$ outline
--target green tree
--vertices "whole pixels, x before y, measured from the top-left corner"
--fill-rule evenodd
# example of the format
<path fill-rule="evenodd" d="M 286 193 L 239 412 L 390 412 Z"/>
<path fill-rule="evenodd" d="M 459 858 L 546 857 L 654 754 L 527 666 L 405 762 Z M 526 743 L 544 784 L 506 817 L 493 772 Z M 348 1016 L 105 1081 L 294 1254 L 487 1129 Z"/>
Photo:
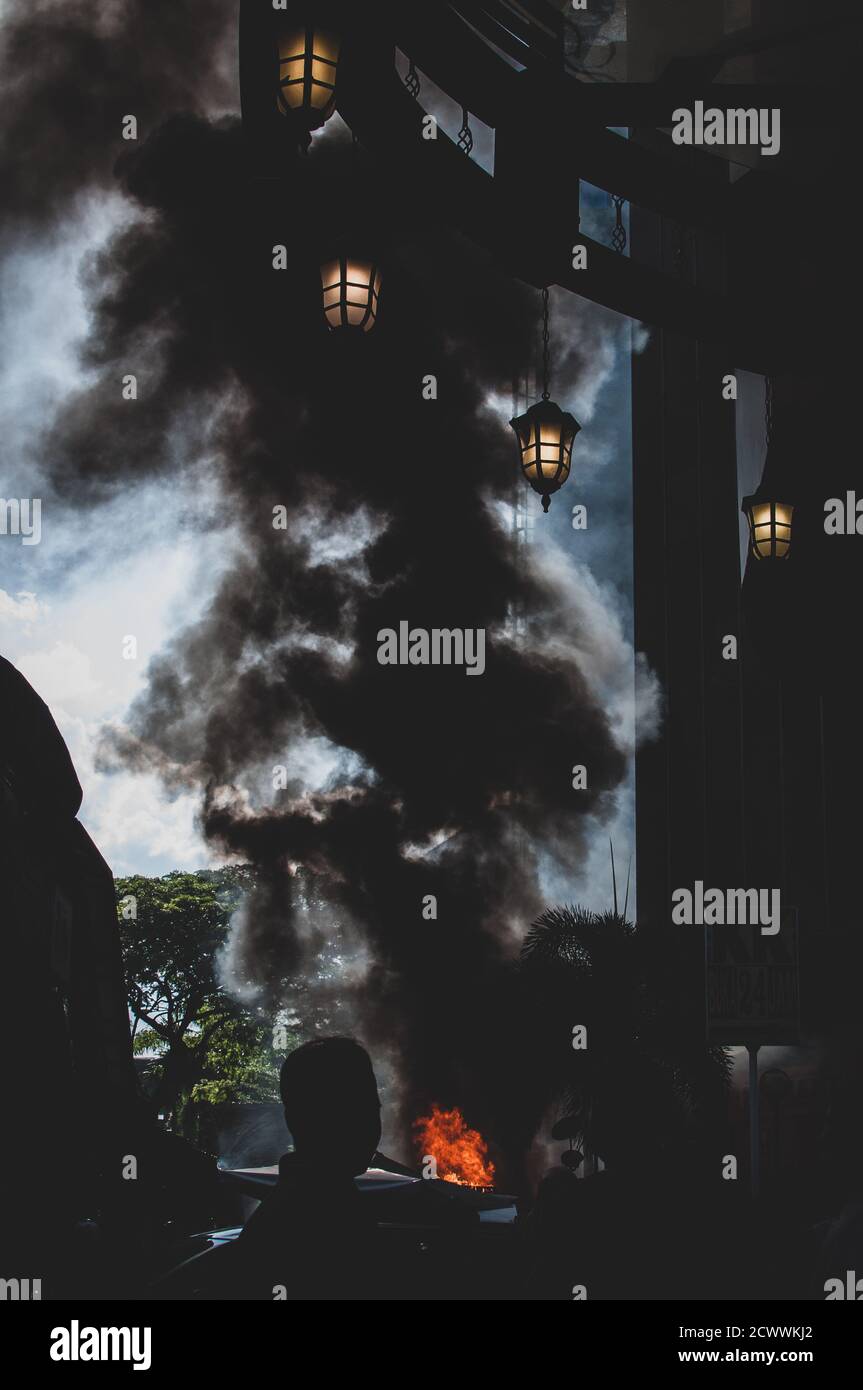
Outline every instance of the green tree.
<path fill-rule="evenodd" d="M 159 878 L 134 876 L 117 880 L 118 916 L 135 1053 L 155 1053 L 157 1081 L 152 1100 L 155 1110 L 171 1113 L 178 1128 L 182 1126 L 183 1110 L 191 1102 L 196 1111 L 231 1101 L 270 1101 L 278 1098 L 277 1071 L 281 1059 L 272 1049 L 272 1021 L 241 1007 L 223 992 L 218 978 L 217 957 L 226 942 L 231 916 L 254 881 L 251 869 L 243 866 L 192 873 L 175 871 Z"/>

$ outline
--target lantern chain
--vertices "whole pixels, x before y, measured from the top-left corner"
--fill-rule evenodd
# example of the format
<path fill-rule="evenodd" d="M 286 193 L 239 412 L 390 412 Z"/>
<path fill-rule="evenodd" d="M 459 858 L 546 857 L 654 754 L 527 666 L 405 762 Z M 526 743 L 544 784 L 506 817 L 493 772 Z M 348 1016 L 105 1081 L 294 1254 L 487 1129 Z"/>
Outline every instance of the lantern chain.
<path fill-rule="evenodd" d="M 469 122 L 469 113 L 467 107 L 462 107 L 462 127 L 458 135 L 458 146 L 464 154 L 469 157 L 473 149 L 474 141 Z"/>
<path fill-rule="evenodd" d="M 549 324 L 549 289 L 545 286 L 542 291 L 543 301 L 543 385 L 542 400 L 549 400 L 549 345 L 550 341 Z"/>
<path fill-rule="evenodd" d="M 765 432 L 767 449 L 771 446 L 773 434 L 773 402 L 774 388 L 773 379 L 770 375 L 765 378 Z"/>
<path fill-rule="evenodd" d="M 612 195 L 616 218 L 615 225 L 611 235 L 612 248 L 619 254 L 624 254 L 627 242 L 627 234 L 623 223 L 622 210 L 626 200 L 622 195 Z"/>
<path fill-rule="evenodd" d="M 674 268 L 679 278 L 688 278 L 689 265 L 688 244 L 691 235 L 682 223 L 676 223 L 676 243 L 674 253 Z"/>
<path fill-rule="evenodd" d="M 410 96 L 416 99 L 419 97 L 420 89 L 420 80 L 415 67 L 413 59 L 410 59 L 408 71 L 404 79 L 404 84 Z"/>

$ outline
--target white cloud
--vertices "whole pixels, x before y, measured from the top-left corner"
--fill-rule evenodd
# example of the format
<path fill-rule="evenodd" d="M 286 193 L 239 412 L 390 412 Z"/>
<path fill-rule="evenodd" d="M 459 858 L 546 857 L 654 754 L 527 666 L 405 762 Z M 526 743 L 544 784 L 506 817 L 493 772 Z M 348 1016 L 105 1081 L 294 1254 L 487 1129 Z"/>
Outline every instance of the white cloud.
<path fill-rule="evenodd" d="M 605 710 L 615 739 L 621 750 L 630 756 L 640 742 L 656 736 L 660 727 L 662 703 L 660 684 L 642 654 L 635 654 L 625 635 L 620 597 L 612 584 L 603 584 L 586 565 L 575 560 L 549 535 L 540 543 L 526 547 L 526 561 L 545 591 L 548 600 L 526 635 L 517 638 L 536 653 L 578 668 L 597 704 Z M 496 504 L 491 508 L 499 526 L 505 531 L 510 519 L 506 508 Z"/>
<path fill-rule="evenodd" d="M 116 872 L 163 872 L 178 865 L 193 867 L 210 862 L 195 822 L 197 799 L 188 794 L 169 801 L 154 776 L 96 772 L 93 753 L 103 724 L 121 720 L 144 683 L 148 660 L 200 614 L 233 555 L 234 522 L 221 504 L 209 459 L 207 437 L 199 431 L 177 440 L 176 474 L 167 488 L 162 480 L 127 486 L 104 504 L 83 511 L 48 488 L 39 451 L 41 438 L 69 396 L 88 383 L 77 351 L 90 326 L 80 273 L 83 262 L 135 213 L 121 197 L 99 195 L 82 202 L 61 228 L 8 257 L 0 273 L 5 328 L 0 345 L 0 428 L 4 442 L 4 469 L 10 493 L 43 497 L 43 535 L 39 547 L 3 549 L 0 558 L 0 630 L 3 651 L 48 704 L 68 744 L 85 792 L 81 818 Z M 123 660 L 123 639 L 132 634 L 138 641 L 137 660 Z"/>
<path fill-rule="evenodd" d="M 94 768 L 94 755 L 102 722 L 74 715 L 60 703 L 51 705 L 52 713 L 66 742 L 85 795 L 79 818 L 117 876 L 134 873 L 159 874 L 174 868 L 196 869 L 213 863 L 197 826 L 198 796 L 188 792 L 172 799 L 166 796 L 160 779 L 155 774 L 101 773 Z"/>
<path fill-rule="evenodd" d="M 29 624 L 38 621 L 43 615 L 45 611 L 44 605 L 39 601 L 34 593 L 27 591 L 21 591 L 15 596 L 0 588 L 0 621 L 20 622 Z"/>
<path fill-rule="evenodd" d="M 162 649 L 176 631 L 195 621 L 233 557 L 232 532 L 222 520 L 211 529 L 192 529 L 184 519 L 190 492 L 200 499 L 200 484 L 195 480 L 184 488 L 174 486 L 170 512 L 160 488 L 138 488 L 85 515 L 68 514 L 51 547 L 40 547 L 36 563 L 45 580 L 38 592 L 0 593 L 0 632 L 4 655 L 17 666 L 48 705 L 69 747 L 85 795 L 80 817 L 116 873 L 161 873 L 175 867 L 198 868 L 212 862 L 196 823 L 199 798 L 191 793 L 169 799 L 156 775 L 96 771 L 95 750 L 104 724 L 121 721 L 145 682 L 148 660 Z M 123 660 L 123 638 L 130 634 L 138 638 L 138 659 Z M 218 518 L 217 507 L 206 508 Z"/>
<path fill-rule="evenodd" d="M 18 661 L 18 668 L 49 706 L 60 705 L 91 695 L 100 690 L 100 682 L 93 678 L 90 657 L 70 642 L 58 640 L 50 650 L 27 651 Z"/>
<path fill-rule="evenodd" d="M 619 906 L 622 911 L 630 853 L 634 853 L 634 753 L 641 742 L 657 736 L 662 720 L 662 687 L 642 654 L 635 652 L 625 634 L 623 600 L 612 584 L 602 584 L 586 565 L 575 560 L 548 534 L 541 544 L 527 546 L 524 558 L 547 596 L 539 613 L 518 637 L 501 633 L 497 640 L 514 640 L 536 654 L 572 668 L 585 681 L 597 706 L 605 712 L 614 741 L 627 760 L 627 774 L 612 797 L 606 798 L 601 813 L 589 820 L 581 854 L 562 863 L 552 852 L 540 856 L 540 890 L 545 902 L 575 901 L 595 910 L 610 908 L 613 900 L 609 840 L 614 844 Z M 490 508 L 504 534 L 510 524 L 508 508 L 496 503 Z M 633 856 L 628 909 L 630 920 L 637 910 Z"/>
<path fill-rule="evenodd" d="M 80 273 L 84 258 L 99 248 L 132 214 L 132 205 L 116 194 L 90 198 L 81 204 L 75 217 L 67 218 L 57 232 L 48 234 L 7 256 L 0 268 L 0 298 L 3 304 L 3 333 L 0 339 L 0 425 L 4 446 L 4 472 L 7 477 L 19 476 L 18 496 L 32 495 L 39 486 L 38 438 L 70 393 L 80 388 L 87 379 L 81 370 L 78 348 L 87 333 L 89 320 Z M 26 476 L 28 491 L 22 487 Z"/>

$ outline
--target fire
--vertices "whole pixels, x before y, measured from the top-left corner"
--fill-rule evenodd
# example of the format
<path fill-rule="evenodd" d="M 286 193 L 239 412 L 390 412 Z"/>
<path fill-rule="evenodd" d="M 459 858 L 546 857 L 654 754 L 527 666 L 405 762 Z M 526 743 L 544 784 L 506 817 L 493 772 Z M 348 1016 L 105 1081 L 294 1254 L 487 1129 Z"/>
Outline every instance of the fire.
<path fill-rule="evenodd" d="M 479 1132 L 468 1127 L 459 1109 L 445 1110 L 433 1103 L 430 1115 L 421 1118 L 414 1123 L 415 1138 L 422 1157 L 431 1156 L 436 1160 L 438 1178 L 461 1185 L 484 1187 L 493 1185 L 495 1174 L 494 1165 L 489 1161 L 487 1144 Z"/>

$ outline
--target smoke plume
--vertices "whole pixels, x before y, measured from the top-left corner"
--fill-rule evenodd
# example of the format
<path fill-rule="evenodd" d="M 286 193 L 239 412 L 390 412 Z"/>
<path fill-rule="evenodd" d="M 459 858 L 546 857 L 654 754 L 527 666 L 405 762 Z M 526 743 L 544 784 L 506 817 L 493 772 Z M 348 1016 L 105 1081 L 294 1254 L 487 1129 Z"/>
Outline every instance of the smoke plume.
<path fill-rule="evenodd" d="M 519 1023 L 512 964 L 522 934 L 541 907 L 536 867 L 546 855 L 564 872 L 580 863 L 597 824 L 612 815 L 630 750 L 608 688 L 624 684 L 618 638 L 604 640 L 600 599 L 569 567 L 519 554 L 501 522 L 514 493 L 514 437 L 494 403 L 535 360 L 538 297 L 445 223 L 416 225 L 390 190 L 381 316 L 373 332 L 349 343 L 328 331 L 321 310 L 316 246 L 325 233 L 306 202 L 279 199 L 249 185 L 239 118 L 211 113 L 230 101 L 231 5 L 149 0 L 147 5 L 22 7 L 7 31 L 4 62 L 13 121 L 0 150 L 11 226 L 58 220 L 85 189 L 121 189 L 131 216 L 85 269 L 92 327 L 83 355 L 91 377 L 45 433 L 44 448 L 57 492 L 88 507 L 154 478 L 165 485 L 205 459 L 238 535 L 237 557 L 200 622 L 181 631 L 150 664 L 146 689 L 122 730 L 105 731 L 101 762 L 159 772 L 168 790 L 199 789 L 203 831 L 218 853 L 256 865 L 258 886 L 238 915 L 223 968 L 230 987 L 274 1011 L 292 1006 L 305 1027 L 349 1027 L 398 1075 L 401 1133 L 432 1101 L 457 1105 L 503 1150 L 528 1146 L 537 1119 L 528 1097 L 510 1095 Z M 460 667 L 379 666 L 377 633 L 407 619 L 413 627 L 486 629 L 486 673 L 470 680 Z M 609 369 L 618 325 L 605 311 L 580 302 L 569 317 L 559 394 L 595 399 L 595 372 Z M 350 142 L 329 136 L 307 157 L 302 188 L 333 188 L 358 176 Z M 123 151 L 106 143 L 105 124 L 137 111 L 143 138 Z M 118 384 L 129 371 L 139 376 L 139 401 L 122 401 Z M 272 246 L 286 244 L 289 269 L 273 271 Z M 571 767 L 587 766 L 588 790 L 572 790 Z M 438 399 L 423 400 L 422 380 L 437 377 Z M 274 788 L 274 768 L 287 769 L 287 786 Z M 437 918 L 423 917 L 427 897 L 436 898 Z"/>

